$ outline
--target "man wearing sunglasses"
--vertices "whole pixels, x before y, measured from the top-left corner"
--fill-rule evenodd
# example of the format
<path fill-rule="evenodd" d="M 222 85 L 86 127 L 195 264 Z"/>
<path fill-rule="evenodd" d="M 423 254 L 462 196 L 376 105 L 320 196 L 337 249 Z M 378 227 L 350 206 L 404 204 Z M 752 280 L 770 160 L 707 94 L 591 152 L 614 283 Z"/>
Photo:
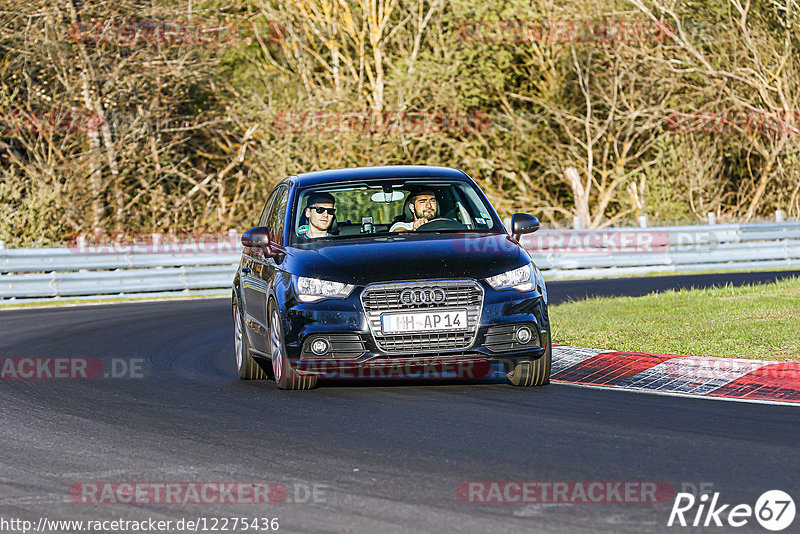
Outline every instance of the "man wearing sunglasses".
<path fill-rule="evenodd" d="M 330 193 L 312 193 L 307 199 L 305 211 L 305 216 L 308 221 L 308 228 L 304 236 L 311 239 L 326 237 L 330 236 L 329 230 L 335 218 L 335 199 Z"/>

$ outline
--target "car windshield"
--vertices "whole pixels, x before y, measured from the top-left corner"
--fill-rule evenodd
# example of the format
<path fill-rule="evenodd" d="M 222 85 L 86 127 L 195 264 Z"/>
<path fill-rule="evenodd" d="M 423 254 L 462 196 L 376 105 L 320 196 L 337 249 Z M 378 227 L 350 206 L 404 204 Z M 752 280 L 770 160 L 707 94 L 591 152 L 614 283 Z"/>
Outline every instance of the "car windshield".
<path fill-rule="evenodd" d="M 293 224 L 291 233 L 294 244 L 321 239 L 337 240 L 374 235 L 391 235 L 402 232 L 446 232 L 475 231 L 493 233 L 503 233 L 502 228 L 493 211 L 489 208 L 473 185 L 463 181 L 411 179 L 407 180 L 387 180 L 320 186 L 300 190 L 295 197 Z"/>

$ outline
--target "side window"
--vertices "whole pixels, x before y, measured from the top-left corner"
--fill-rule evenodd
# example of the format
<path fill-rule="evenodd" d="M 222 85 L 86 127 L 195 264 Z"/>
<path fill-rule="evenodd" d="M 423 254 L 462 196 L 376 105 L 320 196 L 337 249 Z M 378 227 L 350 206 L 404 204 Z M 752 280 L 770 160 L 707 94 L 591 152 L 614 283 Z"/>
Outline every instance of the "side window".
<path fill-rule="evenodd" d="M 270 209 L 272 203 L 276 196 L 277 196 L 278 190 L 274 190 L 266 202 L 261 214 L 259 221 L 258 226 L 266 226 L 266 222 Z"/>
<path fill-rule="evenodd" d="M 283 229 L 287 207 L 288 195 L 288 188 L 282 187 L 275 192 L 275 198 L 267 212 L 268 213 L 265 225 L 270 229 L 271 240 L 278 244 L 283 245 Z"/>
<path fill-rule="evenodd" d="M 486 228 L 490 229 L 495 228 L 494 222 L 488 210 L 472 188 L 463 186 L 458 189 L 460 189 L 461 196 L 476 223 L 482 228 Z M 477 219 L 482 219 L 482 223 Z"/>

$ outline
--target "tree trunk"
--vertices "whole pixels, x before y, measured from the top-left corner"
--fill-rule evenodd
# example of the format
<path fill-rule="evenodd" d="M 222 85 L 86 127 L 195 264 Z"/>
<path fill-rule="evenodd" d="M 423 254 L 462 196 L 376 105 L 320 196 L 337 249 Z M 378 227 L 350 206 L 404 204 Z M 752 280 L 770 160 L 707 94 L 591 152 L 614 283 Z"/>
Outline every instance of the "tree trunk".
<path fill-rule="evenodd" d="M 582 228 L 589 228 L 590 224 L 588 198 L 578 172 L 574 167 L 570 167 L 565 170 L 565 174 L 573 192 L 575 206 L 574 207 L 574 214 L 580 221 Z"/>

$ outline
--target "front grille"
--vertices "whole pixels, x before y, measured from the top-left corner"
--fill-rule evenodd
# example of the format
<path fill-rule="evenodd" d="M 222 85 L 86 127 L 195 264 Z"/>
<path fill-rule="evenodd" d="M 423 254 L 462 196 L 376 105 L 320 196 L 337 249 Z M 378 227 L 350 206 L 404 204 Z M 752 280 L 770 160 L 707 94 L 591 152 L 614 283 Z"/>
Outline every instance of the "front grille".
<path fill-rule="evenodd" d="M 472 345 L 479 324 L 483 300 L 483 289 L 475 280 L 425 280 L 395 283 L 380 283 L 367 286 L 362 293 L 361 298 L 371 332 L 379 349 L 389 353 L 430 352 L 466 349 Z M 396 334 L 384 334 L 381 327 L 381 315 L 388 312 L 392 313 L 437 310 L 441 309 L 464 309 L 467 313 L 467 324 L 462 330 Z M 404 289 L 429 289 L 434 287 L 444 289 L 444 298 L 433 302 L 415 303 L 402 302 L 400 296 Z"/>

